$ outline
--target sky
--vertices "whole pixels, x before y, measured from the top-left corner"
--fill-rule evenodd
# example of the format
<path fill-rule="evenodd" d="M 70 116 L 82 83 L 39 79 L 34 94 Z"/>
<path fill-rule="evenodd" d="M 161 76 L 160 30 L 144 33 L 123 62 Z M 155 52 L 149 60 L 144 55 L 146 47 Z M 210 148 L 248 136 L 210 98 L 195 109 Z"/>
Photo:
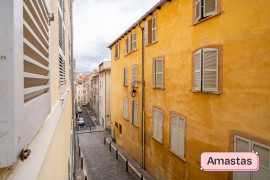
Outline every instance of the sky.
<path fill-rule="evenodd" d="M 110 50 L 106 47 L 116 39 L 143 15 L 155 5 L 159 0 L 75 0 L 74 3 L 73 15 L 74 41 L 74 57 L 77 61 L 76 63 L 77 73 L 91 73 L 95 69 L 97 69 L 99 64 L 103 61 L 111 61 Z"/>

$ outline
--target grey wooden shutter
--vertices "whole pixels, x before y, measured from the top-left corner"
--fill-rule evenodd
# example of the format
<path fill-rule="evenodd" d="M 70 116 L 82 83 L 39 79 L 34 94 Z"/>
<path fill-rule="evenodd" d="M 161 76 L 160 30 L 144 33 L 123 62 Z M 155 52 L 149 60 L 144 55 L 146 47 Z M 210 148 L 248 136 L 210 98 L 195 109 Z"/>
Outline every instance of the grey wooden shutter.
<path fill-rule="evenodd" d="M 202 17 L 202 0 L 196 0 L 195 11 L 195 20 L 196 22 L 200 20 Z"/>
<path fill-rule="evenodd" d="M 133 43 L 132 48 L 133 51 L 137 49 L 137 33 L 134 33 L 133 36 L 132 40 L 133 38 L 133 42 L 132 45 Z"/>
<path fill-rule="evenodd" d="M 157 139 L 158 139 L 158 111 L 155 109 L 153 109 L 153 137 Z"/>
<path fill-rule="evenodd" d="M 214 14 L 217 13 L 217 0 L 204 0 L 203 16 L 206 17 Z"/>
<path fill-rule="evenodd" d="M 214 48 L 204 48 L 203 51 L 203 78 L 202 83 L 203 87 L 203 91 L 213 92 L 217 92 L 218 90 L 218 49 Z"/>
<path fill-rule="evenodd" d="M 234 139 L 234 151 L 237 152 L 251 152 L 251 140 L 249 140 L 245 138 L 243 138 L 239 136 L 235 136 Z M 251 172 L 234 172 L 233 175 L 233 179 L 236 180 L 250 180 Z"/>
<path fill-rule="evenodd" d="M 201 50 L 197 51 L 194 55 L 194 89 L 197 91 L 201 91 Z"/>
<path fill-rule="evenodd" d="M 131 35 L 128 35 L 128 53 L 131 53 L 132 48 L 131 45 Z"/>
<path fill-rule="evenodd" d="M 137 86 L 137 66 L 133 66 L 132 69 L 132 82 L 134 86 Z"/>
<path fill-rule="evenodd" d="M 124 98 L 124 103 L 123 107 L 124 105 L 123 110 L 123 115 L 125 119 L 128 119 L 128 99 L 126 98 Z"/>
<path fill-rule="evenodd" d="M 129 54 L 128 53 L 128 37 L 126 37 L 125 40 L 125 55 Z"/>
<path fill-rule="evenodd" d="M 182 117 L 178 116 L 178 154 L 182 156 L 183 157 L 184 157 L 185 141 L 185 119 Z"/>
<path fill-rule="evenodd" d="M 135 100 L 134 102 L 134 112 L 133 110 L 134 116 L 134 124 L 138 126 L 138 104 Z"/>
<path fill-rule="evenodd" d="M 256 152 L 258 152 L 259 156 L 259 170 L 255 172 L 252 172 L 252 179 L 257 180 L 269 180 L 270 174 L 270 147 L 256 142 L 252 141 L 252 149 Z"/>
<path fill-rule="evenodd" d="M 117 58 L 121 57 L 120 56 L 120 43 L 118 43 L 118 57 Z"/>
<path fill-rule="evenodd" d="M 114 59 L 118 58 L 117 57 L 116 54 L 117 49 L 117 45 L 115 45 L 114 50 Z"/>
<path fill-rule="evenodd" d="M 163 75 L 164 77 L 163 71 L 164 73 L 163 66 L 163 60 L 161 57 L 160 59 L 156 59 L 155 62 L 155 69 L 154 73 L 155 71 L 154 77 L 155 83 L 155 87 L 163 88 Z"/>
<path fill-rule="evenodd" d="M 128 86 L 128 69 L 126 68 L 124 68 L 124 86 Z"/>
<path fill-rule="evenodd" d="M 156 18 L 155 16 L 152 20 L 152 42 L 155 42 L 156 40 Z"/>
<path fill-rule="evenodd" d="M 157 137 L 160 142 L 162 142 L 163 132 L 163 112 L 162 111 L 158 111 L 158 136 Z"/>
<path fill-rule="evenodd" d="M 177 116 L 175 115 L 171 115 L 171 140 L 170 144 L 171 143 L 170 147 L 172 148 L 170 149 L 177 153 L 178 151 L 178 123 L 177 125 L 178 121 Z"/>
<path fill-rule="evenodd" d="M 144 33 L 145 46 L 149 45 L 148 44 L 148 21 L 147 21 L 144 26 L 144 32 L 145 34 Z"/>

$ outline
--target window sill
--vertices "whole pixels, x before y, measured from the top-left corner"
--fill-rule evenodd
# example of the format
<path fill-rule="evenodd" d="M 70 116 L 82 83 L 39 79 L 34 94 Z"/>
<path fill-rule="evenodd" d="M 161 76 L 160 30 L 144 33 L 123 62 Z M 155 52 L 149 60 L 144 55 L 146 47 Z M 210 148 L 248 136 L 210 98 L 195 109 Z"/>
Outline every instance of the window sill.
<path fill-rule="evenodd" d="M 129 121 L 127 118 L 123 117 L 125 120 Z"/>
<path fill-rule="evenodd" d="M 125 57 L 133 53 L 134 52 L 138 51 L 138 49 L 134 49 L 136 50 L 133 50 L 129 53 L 124 55 L 124 57 Z"/>
<path fill-rule="evenodd" d="M 165 90 L 167 88 L 161 87 L 157 87 L 153 86 L 153 89 L 158 89 Z"/>
<path fill-rule="evenodd" d="M 193 21 L 195 22 L 191 25 L 194 26 L 208 20 L 209 19 L 210 19 L 219 15 L 223 13 L 223 11 L 221 11 L 217 13 L 206 18 L 202 19 L 197 22 Z"/>
<path fill-rule="evenodd" d="M 218 95 L 225 94 L 224 92 L 212 92 L 200 91 L 194 90 L 190 90 L 191 92 L 196 93 L 210 94 Z"/>
<path fill-rule="evenodd" d="M 158 41 L 155 41 L 151 43 L 144 46 L 146 47 L 150 46 L 154 44 L 158 43 Z"/>
<path fill-rule="evenodd" d="M 187 160 L 181 156 L 179 155 L 175 152 L 173 150 L 169 149 L 170 152 L 180 159 L 184 162 L 187 163 Z"/>
<path fill-rule="evenodd" d="M 117 58 L 113 59 L 116 60 L 120 59 L 120 57 L 119 57 Z"/>
<path fill-rule="evenodd" d="M 128 85 L 123 85 L 124 87 L 128 87 Z"/>
<path fill-rule="evenodd" d="M 160 141 L 153 136 L 152 137 L 154 140 L 162 145 L 163 145 L 165 144 L 161 141 Z"/>
<path fill-rule="evenodd" d="M 131 124 L 137 128 L 139 128 L 139 126 L 131 122 Z"/>

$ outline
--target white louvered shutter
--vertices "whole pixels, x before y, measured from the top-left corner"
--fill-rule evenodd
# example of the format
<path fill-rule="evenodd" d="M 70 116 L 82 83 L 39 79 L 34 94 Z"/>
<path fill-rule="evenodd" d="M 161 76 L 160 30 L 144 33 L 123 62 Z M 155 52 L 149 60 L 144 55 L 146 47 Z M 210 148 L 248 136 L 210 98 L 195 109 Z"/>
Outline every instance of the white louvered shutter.
<path fill-rule="evenodd" d="M 204 0 L 203 16 L 206 17 L 214 14 L 217 13 L 217 0 Z"/>
<path fill-rule="evenodd" d="M 132 48 L 131 43 L 131 35 L 128 35 L 128 53 L 131 53 Z"/>
<path fill-rule="evenodd" d="M 155 16 L 152 20 L 152 42 L 155 42 L 156 40 L 156 18 Z"/>
<path fill-rule="evenodd" d="M 196 22 L 199 21 L 202 17 L 202 0 L 196 0 L 195 11 L 195 18 Z"/>
<path fill-rule="evenodd" d="M 183 157 L 184 157 L 185 141 L 185 119 L 182 117 L 178 116 L 178 154 L 182 156 Z"/>
<path fill-rule="evenodd" d="M 201 91 L 201 50 L 200 50 L 196 52 L 194 56 L 194 89 L 197 91 Z"/>
<path fill-rule="evenodd" d="M 117 49 L 117 45 L 115 45 L 114 50 L 114 59 L 118 58 L 117 57 L 116 55 Z"/>
<path fill-rule="evenodd" d="M 145 34 L 144 33 L 145 46 L 149 45 L 148 44 L 148 21 L 147 21 L 144 26 L 144 32 Z"/>
<path fill-rule="evenodd" d="M 214 48 L 204 48 L 203 51 L 203 72 L 202 74 L 203 78 L 202 82 L 203 88 L 202 86 L 203 91 L 213 92 L 217 92 L 218 90 L 218 49 Z"/>
<path fill-rule="evenodd" d="M 177 125 L 178 121 L 178 120 L 176 115 L 171 115 L 171 150 L 172 150 L 177 153 L 178 151 L 178 123 Z"/>
<path fill-rule="evenodd" d="M 245 138 L 239 137 L 240 136 L 235 136 L 234 139 L 234 151 L 237 152 L 251 152 L 251 141 Z M 251 173 L 249 172 L 234 172 L 233 175 L 233 179 L 236 180 L 250 180 Z"/>
<path fill-rule="evenodd" d="M 163 128 L 163 115 L 162 111 L 158 111 L 158 133 L 157 137 L 160 142 L 162 142 Z"/>
<path fill-rule="evenodd" d="M 163 71 L 164 73 L 163 66 L 163 60 L 162 58 L 160 59 L 156 59 L 155 62 L 155 69 L 154 73 L 155 71 L 154 77 L 155 83 L 155 87 L 158 87 L 163 88 Z"/>
<path fill-rule="evenodd" d="M 123 108 L 124 118 L 127 119 L 128 119 L 128 99 L 124 98 L 124 110 Z"/>
<path fill-rule="evenodd" d="M 124 68 L 124 85 L 127 86 L 128 86 L 128 69 L 126 68 Z"/>
<path fill-rule="evenodd" d="M 125 55 L 129 54 L 128 53 L 128 37 L 126 37 L 125 40 Z"/>
<path fill-rule="evenodd" d="M 134 124 L 138 126 L 138 104 L 135 100 L 134 102 L 134 112 L 133 110 L 134 114 Z"/>
<path fill-rule="evenodd" d="M 269 180 L 270 176 L 270 147 L 256 142 L 252 142 L 252 149 L 256 152 L 258 152 L 259 156 L 259 170 L 255 172 L 252 172 L 252 179 L 255 180 Z"/>
<path fill-rule="evenodd" d="M 133 49 L 133 51 L 137 49 L 137 33 L 134 33 L 133 36 L 132 41 L 133 39 L 132 51 Z"/>
<path fill-rule="evenodd" d="M 135 82 L 134 85 L 137 86 L 137 66 L 133 66 L 132 69 L 132 83 Z"/>
<path fill-rule="evenodd" d="M 158 111 L 155 109 L 153 109 L 153 137 L 157 139 L 158 139 Z"/>

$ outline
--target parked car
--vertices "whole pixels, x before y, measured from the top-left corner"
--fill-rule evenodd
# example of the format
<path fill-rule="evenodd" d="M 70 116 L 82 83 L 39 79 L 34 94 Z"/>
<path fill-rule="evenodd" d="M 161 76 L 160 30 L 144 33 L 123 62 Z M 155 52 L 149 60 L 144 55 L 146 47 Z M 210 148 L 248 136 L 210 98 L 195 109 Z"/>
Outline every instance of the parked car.
<path fill-rule="evenodd" d="M 82 126 L 86 125 L 85 124 L 85 122 L 83 118 L 78 118 L 77 121 L 77 125 Z"/>
<path fill-rule="evenodd" d="M 80 107 L 78 107 L 77 110 L 78 113 L 82 113 L 82 111 Z"/>
<path fill-rule="evenodd" d="M 86 107 L 87 105 L 87 103 L 81 103 L 82 107 Z"/>

